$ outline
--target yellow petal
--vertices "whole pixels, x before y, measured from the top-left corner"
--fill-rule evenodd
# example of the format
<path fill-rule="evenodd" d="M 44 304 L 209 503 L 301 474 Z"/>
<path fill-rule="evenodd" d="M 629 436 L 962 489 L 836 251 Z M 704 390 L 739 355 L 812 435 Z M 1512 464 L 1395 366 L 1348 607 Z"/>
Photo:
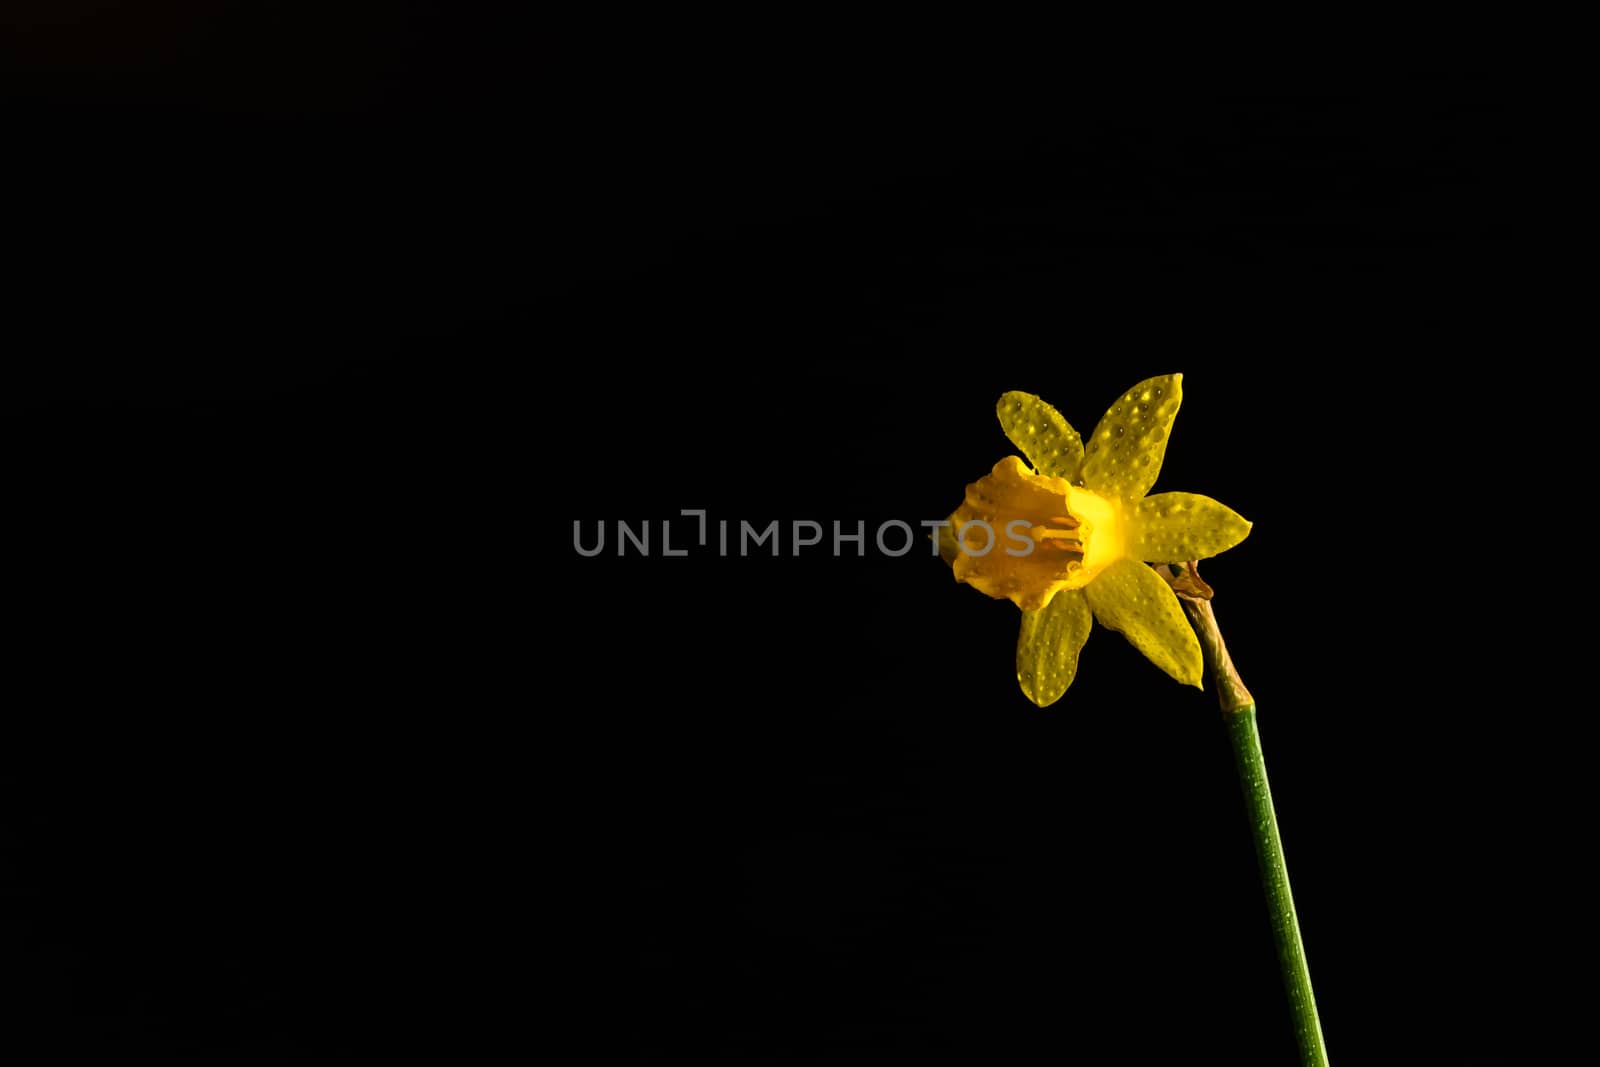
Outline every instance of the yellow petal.
<path fill-rule="evenodd" d="M 1071 684 L 1075 676 L 1079 655 L 1092 627 L 1092 614 L 1081 590 L 1062 590 L 1041 610 L 1023 612 L 1017 652 L 1017 674 L 1022 690 L 1037 706 L 1044 707 L 1058 700 Z"/>
<path fill-rule="evenodd" d="M 1168 436 L 1181 402 L 1181 373 L 1147 379 L 1126 392 L 1106 413 L 1085 445 L 1086 456 L 1077 480 L 1086 488 L 1101 495 L 1131 502 L 1143 496 L 1155 482 L 1163 460 Z"/>
<path fill-rule="evenodd" d="M 1003 395 L 997 404 L 997 414 L 1006 435 L 1024 455 L 1032 467 L 1041 474 L 1071 480 L 1075 478 L 1082 463 L 1084 452 L 1081 437 L 1053 407 L 1035 395 L 1013 390 Z"/>
<path fill-rule="evenodd" d="M 1171 588 L 1149 567 L 1132 559 L 1123 559 L 1111 565 L 1083 590 L 1096 621 L 1121 633 L 1147 658 L 1180 683 L 1201 686 L 1202 656 L 1198 640 Z"/>
<path fill-rule="evenodd" d="M 1209 558 L 1237 545 L 1248 535 L 1252 524 L 1224 505 L 1204 495 L 1179 492 L 1168 492 L 1145 497 L 1134 506 L 1132 519 L 1128 524 L 1132 557 L 1151 562 L 1179 562 Z"/>

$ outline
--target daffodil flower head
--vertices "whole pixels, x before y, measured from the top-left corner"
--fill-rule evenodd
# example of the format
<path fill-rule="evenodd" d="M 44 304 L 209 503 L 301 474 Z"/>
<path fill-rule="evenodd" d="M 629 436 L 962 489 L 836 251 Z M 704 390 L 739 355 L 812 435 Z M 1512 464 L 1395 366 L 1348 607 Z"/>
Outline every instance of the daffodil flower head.
<path fill-rule="evenodd" d="M 1211 557 L 1243 541 L 1252 524 L 1206 495 L 1176 492 L 1147 495 L 1159 473 L 1170 431 L 1181 402 L 1181 375 L 1175 374 L 1140 381 L 1113 404 L 1086 442 L 1055 409 L 1035 395 L 1012 391 L 1001 397 L 996 410 L 1005 433 L 1026 458 L 1008 455 L 986 476 L 968 486 L 963 504 L 951 516 L 940 546 L 957 579 L 994 598 L 1012 600 L 1023 612 L 1016 669 L 1023 692 L 1040 707 L 1061 698 L 1076 676 L 1079 654 L 1095 621 L 1124 635 L 1140 652 L 1181 684 L 1201 685 L 1202 650 L 1172 588 L 1145 563 L 1175 563 Z"/>

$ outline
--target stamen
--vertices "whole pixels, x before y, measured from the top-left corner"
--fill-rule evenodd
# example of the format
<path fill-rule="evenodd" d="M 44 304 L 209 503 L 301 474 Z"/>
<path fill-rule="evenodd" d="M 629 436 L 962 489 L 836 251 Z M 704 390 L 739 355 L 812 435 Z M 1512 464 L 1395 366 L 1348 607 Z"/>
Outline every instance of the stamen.
<path fill-rule="evenodd" d="M 1076 535 L 1076 523 L 1068 519 L 1063 525 L 1069 525 L 1069 529 L 1057 529 L 1042 525 L 1035 525 L 1029 529 L 1030 536 L 1038 547 L 1081 558 L 1084 554 L 1081 540 Z M 1063 521 L 1052 517 L 1051 523 Z"/>
<path fill-rule="evenodd" d="M 1046 540 L 1038 543 L 1040 548 L 1076 557 L 1082 557 L 1084 553 L 1080 543 L 1073 541 L 1052 541 Z"/>

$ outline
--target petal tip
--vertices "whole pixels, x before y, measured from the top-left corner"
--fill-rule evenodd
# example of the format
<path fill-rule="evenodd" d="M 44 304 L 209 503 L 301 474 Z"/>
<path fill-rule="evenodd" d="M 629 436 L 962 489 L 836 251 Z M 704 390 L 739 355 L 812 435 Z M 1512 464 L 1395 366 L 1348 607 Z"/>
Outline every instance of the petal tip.
<path fill-rule="evenodd" d="M 1036 690 L 1032 688 L 1019 677 L 1019 685 L 1023 693 L 1034 706 L 1041 709 L 1051 706 L 1064 695 L 1065 690 L 1046 700 L 1042 700 Z"/>
<path fill-rule="evenodd" d="M 1004 393 L 997 399 L 995 407 L 997 416 L 1005 423 L 1007 411 L 1018 412 L 1030 404 L 1040 402 L 1039 398 L 1033 394 L 1018 390 L 1012 390 Z"/>

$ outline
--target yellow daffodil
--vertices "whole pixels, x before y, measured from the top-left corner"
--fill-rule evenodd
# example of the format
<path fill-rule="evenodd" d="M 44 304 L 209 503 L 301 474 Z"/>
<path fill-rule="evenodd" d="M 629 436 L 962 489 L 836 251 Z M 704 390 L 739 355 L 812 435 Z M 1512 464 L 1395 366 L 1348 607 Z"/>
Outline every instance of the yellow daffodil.
<path fill-rule="evenodd" d="M 1170 430 L 1181 401 L 1181 374 L 1143 380 L 1113 404 L 1086 443 L 1055 409 L 1035 395 L 1010 391 L 996 407 L 1003 430 L 1029 462 L 1014 455 L 999 461 L 990 474 L 971 485 L 941 538 L 942 552 L 958 579 L 995 598 L 1013 600 L 1023 612 L 1017 655 L 1017 675 L 1024 693 L 1039 706 L 1051 705 L 1069 688 L 1094 620 L 1122 634 L 1145 656 L 1179 682 L 1199 686 L 1203 667 L 1200 645 L 1171 587 L 1144 562 L 1168 563 L 1208 558 L 1241 542 L 1252 525 L 1230 509 L 1206 496 L 1175 491 L 1146 496 L 1160 471 Z"/>

